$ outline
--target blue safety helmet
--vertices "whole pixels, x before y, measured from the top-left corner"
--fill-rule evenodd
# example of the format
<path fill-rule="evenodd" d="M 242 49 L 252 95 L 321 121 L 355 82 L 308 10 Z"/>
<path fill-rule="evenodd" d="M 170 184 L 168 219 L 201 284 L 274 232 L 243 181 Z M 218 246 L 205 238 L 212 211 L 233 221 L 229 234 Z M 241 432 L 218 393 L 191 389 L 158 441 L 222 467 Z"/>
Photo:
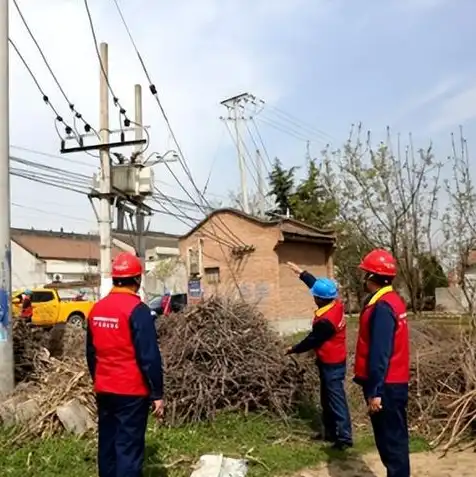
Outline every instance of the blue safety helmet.
<path fill-rule="evenodd" d="M 24 294 L 28 296 L 32 296 L 32 291 L 28 289 L 27 288 L 24 292 Z"/>
<path fill-rule="evenodd" d="M 313 296 L 322 299 L 326 300 L 330 300 L 334 299 L 338 297 L 338 289 L 336 283 L 332 279 L 326 278 L 317 278 L 315 282 L 310 291 Z"/>

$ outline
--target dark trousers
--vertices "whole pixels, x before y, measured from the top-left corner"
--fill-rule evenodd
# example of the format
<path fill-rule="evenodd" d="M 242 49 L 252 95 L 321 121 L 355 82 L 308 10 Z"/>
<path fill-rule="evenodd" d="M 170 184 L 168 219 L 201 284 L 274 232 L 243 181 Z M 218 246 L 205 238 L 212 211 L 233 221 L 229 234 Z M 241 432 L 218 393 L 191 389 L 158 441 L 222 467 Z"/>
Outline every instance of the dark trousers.
<path fill-rule="evenodd" d="M 99 477 L 142 477 L 142 469 L 144 461 L 145 445 L 145 437 L 150 401 L 146 398 L 107 394 L 96 395 L 98 415 L 98 463 Z"/>
<path fill-rule="evenodd" d="M 407 419 L 408 389 L 408 384 L 389 384 L 383 386 L 382 401 L 382 411 L 371 415 L 371 420 L 376 444 L 381 460 L 387 471 L 387 477 L 410 477 L 409 438 Z M 368 396 L 365 396 L 367 401 Z"/>
<path fill-rule="evenodd" d="M 326 364 L 318 362 L 320 378 L 320 396 L 322 412 L 322 420 L 324 428 L 324 436 L 326 440 L 341 444 L 352 445 L 352 428 L 350 414 L 344 387 L 346 371 L 346 364 Z"/>

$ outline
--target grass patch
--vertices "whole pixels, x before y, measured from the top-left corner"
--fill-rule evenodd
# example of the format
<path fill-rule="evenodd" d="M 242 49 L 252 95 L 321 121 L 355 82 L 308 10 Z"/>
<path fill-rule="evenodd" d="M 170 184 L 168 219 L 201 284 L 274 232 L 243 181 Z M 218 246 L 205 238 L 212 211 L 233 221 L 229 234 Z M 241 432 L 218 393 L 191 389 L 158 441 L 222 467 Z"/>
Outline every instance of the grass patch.
<path fill-rule="evenodd" d="M 191 475 L 190 465 L 196 462 L 201 455 L 207 453 L 222 453 L 230 457 L 248 457 L 250 461 L 249 477 L 289 475 L 303 468 L 315 466 L 330 459 L 339 459 L 344 456 L 339 453 L 332 453 L 328 448 L 310 440 L 309 422 L 298 420 L 289 425 L 261 415 L 252 415 L 246 418 L 237 414 L 220 416 L 213 424 L 204 424 L 171 429 L 151 425 L 148 432 L 145 477 L 182 477 Z M 31 477 L 40 475 L 44 477 L 90 477 L 96 474 L 96 446 L 93 439 L 79 439 L 68 437 L 39 440 L 21 448 L 12 448 L 8 445 L 9 435 L 3 431 L 0 435 L 0 444 L 4 450 L 0 455 L 0 466 L 2 477 Z M 356 440 L 356 447 L 350 452 L 355 455 L 374 449 L 373 438 L 368 435 L 360 435 Z M 426 450 L 426 443 L 417 439 L 412 442 L 412 451 Z"/>

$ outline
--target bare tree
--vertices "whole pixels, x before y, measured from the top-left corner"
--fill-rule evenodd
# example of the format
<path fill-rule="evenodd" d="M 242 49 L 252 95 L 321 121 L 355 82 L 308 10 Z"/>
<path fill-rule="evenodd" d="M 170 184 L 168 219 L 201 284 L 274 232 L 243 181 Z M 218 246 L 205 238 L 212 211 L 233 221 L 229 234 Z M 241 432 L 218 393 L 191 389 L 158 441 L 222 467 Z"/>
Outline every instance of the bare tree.
<path fill-rule="evenodd" d="M 248 198 L 248 208 L 250 212 L 250 215 L 257 217 L 260 216 L 261 210 L 260 212 L 261 197 L 259 193 L 253 193 Z M 243 210 L 244 208 L 242 193 L 230 192 L 229 194 L 231 207 L 236 209 Z"/>
<path fill-rule="evenodd" d="M 398 135 L 395 147 L 392 140 L 388 127 L 385 141 L 373 146 L 370 131 L 363 138 L 361 125 L 352 128 L 349 138 L 342 150 L 325 153 L 325 166 L 328 188 L 333 191 L 339 204 L 341 222 L 350 225 L 352 230 L 357 231 L 368 246 L 388 248 L 398 259 L 402 278 L 412 309 L 416 311 L 420 309 L 422 301 L 422 279 L 418 264 L 422 254 L 434 254 L 434 237 L 440 228 L 438 221 L 438 198 L 441 187 L 440 175 L 442 164 L 435 161 L 431 148 L 415 150 L 412 138 L 409 134 L 407 145 L 403 146 Z"/>
<path fill-rule="evenodd" d="M 448 250 L 453 258 L 453 264 L 458 277 L 458 282 L 463 295 L 462 299 L 464 308 L 469 312 L 472 325 L 476 327 L 476 279 L 467 275 L 471 264 L 471 256 L 476 250 L 476 191 L 472 176 L 471 164 L 467 142 L 464 136 L 461 128 L 458 141 L 452 135 L 452 155 L 450 159 L 453 172 L 452 180 L 444 181 L 449 199 L 449 203 L 443 220 L 445 228 L 445 236 Z M 475 167 L 473 163 L 473 172 Z"/>
<path fill-rule="evenodd" d="M 164 288 L 165 292 L 166 284 L 167 280 L 171 278 L 177 270 L 182 263 L 179 257 L 167 257 L 155 261 L 153 270 L 152 271 L 155 278 L 159 280 Z"/>

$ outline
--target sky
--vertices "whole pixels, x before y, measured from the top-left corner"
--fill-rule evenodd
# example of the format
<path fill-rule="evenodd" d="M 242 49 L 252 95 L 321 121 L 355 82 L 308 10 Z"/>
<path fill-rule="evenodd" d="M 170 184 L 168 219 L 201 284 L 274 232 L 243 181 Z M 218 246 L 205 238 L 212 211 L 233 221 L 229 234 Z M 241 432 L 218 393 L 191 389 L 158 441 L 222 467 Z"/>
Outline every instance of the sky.
<path fill-rule="evenodd" d="M 239 190 L 239 175 L 236 148 L 223 120 L 228 111 L 219 103 L 229 97 L 248 92 L 266 103 L 246 111 L 250 120 L 241 126 L 247 151 L 252 155 L 258 143 L 266 164 L 277 155 L 286 166 L 304 165 L 307 140 L 313 156 L 317 156 L 327 142 L 337 147 L 346 140 L 351 124 L 361 122 L 376 138 L 384 137 L 387 124 L 395 134 L 412 132 L 417 147 L 426 147 L 432 140 L 436 154 L 445 157 L 450 151 L 450 134 L 462 124 L 470 146 L 476 143 L 476 62 L 471 61 L 476 40 L 474 0 L 309 0 L 178 0 L 171 2 L 160 0 L 118 0 L 171 124 L 198 188 L 214 203 L 227 200 L 230 192 Z M 83 0 L 16 0 L 66 94 L 92 126 L 99 129 L 99 65 Z M 10 50 L 10 132 L 11 156 L 35 163 L 21 166 L 35 175 L 45 165 L 91 176 L 97 171 L 99 159 L 81 153 L 59 156 L 60 142 L 52 113 L 14 50 Z M 97 40 L 109 43 L 109 77 L 111 86 L 130 117 L 134 117 L 134 84 L 142 84 L 144 91 L 144 123 L 149 126 L 150 140 L 147 153 L 163 153 L 177 148 L 149 91 L 147 80 L 112 0 L 89 0 Z M 97 228 L 95 214 L 86 196 L 12 176 L 12 226 L 92 233 Z M 10 35 L 53 105 L 70 125 L 73 121 L 67 105 L 10 1 Z M 156 184 L 163 194 L 189 200 L 164 164 L 154 166 Z M 149 229 L 171 233 L 184 233 L 194 223 L 155 213 Z M 196 198 L 194 190 L 178 163 L 169 164 L 184 188 Z M 110 128 L 119 128 L 119 112 L 110 101 Z M 256 188 L 256 174 L 248 157 L 248 186 L 251 192 Z"/>

